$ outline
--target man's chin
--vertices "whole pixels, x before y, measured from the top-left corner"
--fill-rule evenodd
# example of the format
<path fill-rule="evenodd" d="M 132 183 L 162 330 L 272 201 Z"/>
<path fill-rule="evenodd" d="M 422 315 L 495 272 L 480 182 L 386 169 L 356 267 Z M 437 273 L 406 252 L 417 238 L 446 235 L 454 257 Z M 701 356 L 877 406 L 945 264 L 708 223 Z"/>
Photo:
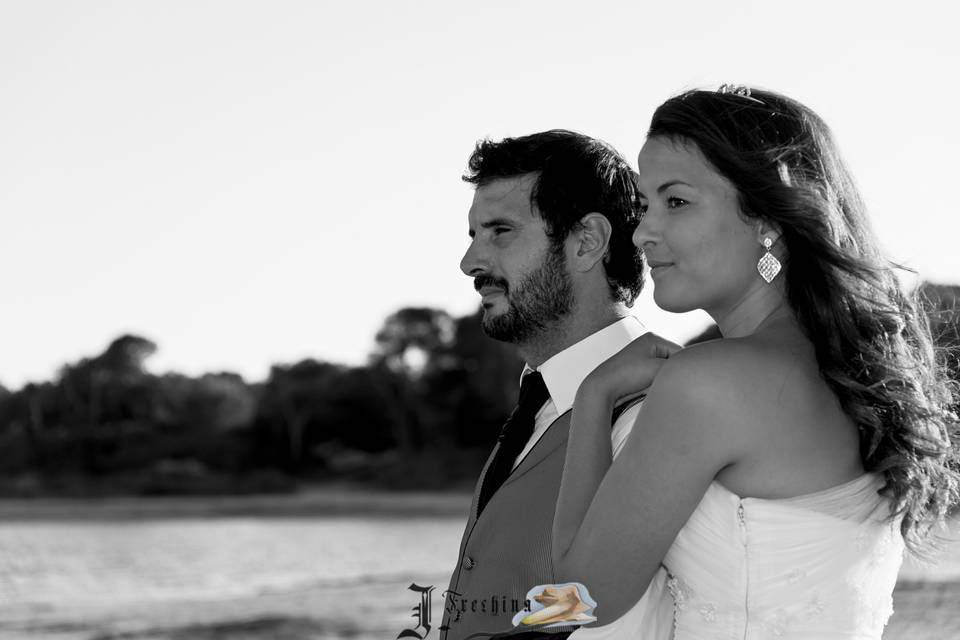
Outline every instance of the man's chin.
<path fill-rule="evenodd" d="M 516 342 L 516 330 L 510 317 L 508 312 L 497 312 L 485 306 L 483 315 L 481 321 L 481 328 L 485 335 L 493 339 L 504 342 L 512 343 Z"/>

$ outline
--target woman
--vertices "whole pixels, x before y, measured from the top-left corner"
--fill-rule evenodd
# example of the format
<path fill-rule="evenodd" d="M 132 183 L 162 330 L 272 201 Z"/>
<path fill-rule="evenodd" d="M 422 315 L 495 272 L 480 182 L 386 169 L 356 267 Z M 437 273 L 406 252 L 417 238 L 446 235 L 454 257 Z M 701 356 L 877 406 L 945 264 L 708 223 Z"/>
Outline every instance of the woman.
<path fill-rule="evenodd" d="M 578 390 L 554 530 L 556 582 L 583 582 L 597 602 L 598 625 L 575 631 L 574 640 L 601 638 L 879 638 L 892 609 L 891 596 L 905 543 L 914 549 L 957 499 L 956 453 L 949 441 L 957 426 L 953 392 L 938 366 L 923 311 L 902 289 L 891 266 L 881 258 L 865 217 L 863 204 L 825 124 L 810 109 L 784 96 L 764 91 L 724 87 L 719 91 L 690 91 L 658 107 L 638 161 L 643 217 L 633 237 L 650 263 L 656 304 L 675 313 L 701 308 L 712 316 L 724 338 L 671 354 L 650 352 L 653 341 L 635 343 L 593 372 Z M 648 386 L 655 375 L 631 438 L 612 464 L 608 432 L 613 401 Z"/>

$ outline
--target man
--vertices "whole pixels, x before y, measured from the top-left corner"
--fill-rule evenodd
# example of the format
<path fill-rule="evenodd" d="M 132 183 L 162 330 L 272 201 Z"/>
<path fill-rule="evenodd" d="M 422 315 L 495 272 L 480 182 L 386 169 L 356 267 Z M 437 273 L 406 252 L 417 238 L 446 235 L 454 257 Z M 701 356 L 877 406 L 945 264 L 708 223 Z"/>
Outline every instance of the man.
<path fill-rule="evenodd" d="M 490 337 L 515 344 L 526 361 L 518 408 L 508 421 L 478 483 L 455 570 L 446 596 L 441 640 L 464 640 L 473 634 L 493 634 L 512 630 L 512 620 L 532 587 L 555 582 L 551 556 L 552 525 L 565 454 L 571 407 L 579 384 L 591 370 L 645 332 L 641 324 L 626 312 L 642 288 L 643 257 L 630 240 L 640 214 L 634 172 L 617 152 L 603 142 L 569 131 L 554 130 L 522 137 L 479 142 L 470 159 L 464 180 L 477 186 L 468 217 L 471 242 L 460 266 L 481 296 L 483 311 L 482 328 Z M 615 456 L 620 451 L 640 408 L 635 405 L 615 413 L 610 442 Z"/>

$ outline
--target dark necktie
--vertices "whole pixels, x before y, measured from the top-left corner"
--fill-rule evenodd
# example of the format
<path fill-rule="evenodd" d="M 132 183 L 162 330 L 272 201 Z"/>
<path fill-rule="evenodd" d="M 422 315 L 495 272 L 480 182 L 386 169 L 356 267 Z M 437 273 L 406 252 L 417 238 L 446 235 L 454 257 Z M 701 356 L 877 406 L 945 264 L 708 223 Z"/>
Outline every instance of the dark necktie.
<path fill-rule="evenodd" d="M 518 404 L 505 423 L 498 438 L 499 450 L 490 465 L 482 483 L 478 503 L 478 516 L 493 495 L 506 480 L 512 471 L 514 463 L 533 433 L 536 414 L 550 396 L 541 374 L 535 371 L 525 375 L 521 383 Z"/>

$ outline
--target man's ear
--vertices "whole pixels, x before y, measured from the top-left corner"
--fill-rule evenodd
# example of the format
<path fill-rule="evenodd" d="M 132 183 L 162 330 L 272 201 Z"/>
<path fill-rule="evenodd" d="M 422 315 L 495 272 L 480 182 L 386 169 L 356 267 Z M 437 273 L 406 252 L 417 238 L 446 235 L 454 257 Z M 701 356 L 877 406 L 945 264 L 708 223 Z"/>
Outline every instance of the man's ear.
<path fill-rule="evenodd" d="M 570 259 L 572 267 L 578 271 L 585 272 L 591 269 L 605 258 L 608 252 L 612 229 L 609 221 L 603 214 L 592 212 L 582 217 L 579 221 L 577 227 L 570 233 L 574 251 Z"/>

